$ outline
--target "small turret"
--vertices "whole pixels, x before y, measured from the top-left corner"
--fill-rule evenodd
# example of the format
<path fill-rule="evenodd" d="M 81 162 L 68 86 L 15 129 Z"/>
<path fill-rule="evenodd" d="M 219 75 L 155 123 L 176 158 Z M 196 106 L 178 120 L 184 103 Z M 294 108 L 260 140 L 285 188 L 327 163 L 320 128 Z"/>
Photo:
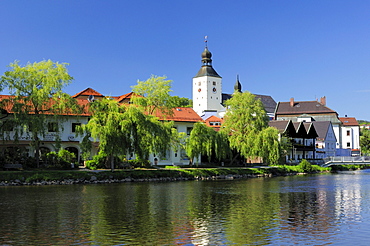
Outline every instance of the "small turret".
<path fill-rule="evenodd" d="M 241 87 L 241 83 L 239 81 L 239 75 L 237 75 L 237 79 L 235 84 L 234 87 L 234 92 L 242 92 Z"/>

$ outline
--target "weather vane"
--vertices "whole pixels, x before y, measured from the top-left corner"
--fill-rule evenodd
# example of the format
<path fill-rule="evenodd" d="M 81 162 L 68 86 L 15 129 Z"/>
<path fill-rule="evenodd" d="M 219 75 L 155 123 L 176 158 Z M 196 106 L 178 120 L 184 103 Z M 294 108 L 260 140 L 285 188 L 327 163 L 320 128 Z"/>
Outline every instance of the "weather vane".
<path fill-rule="evenodd" d="M 205 36 L 205 41 L 204 41 L 207 48 L 207 44 L 208 40 L 207 42 L 208 36 Z"/>

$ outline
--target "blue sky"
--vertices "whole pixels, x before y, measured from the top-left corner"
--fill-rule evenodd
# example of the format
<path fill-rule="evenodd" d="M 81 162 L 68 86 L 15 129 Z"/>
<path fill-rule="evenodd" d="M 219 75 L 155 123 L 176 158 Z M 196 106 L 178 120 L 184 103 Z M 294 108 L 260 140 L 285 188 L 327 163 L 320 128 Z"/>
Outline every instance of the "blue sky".
<path fill-rule="evenodd" d="M 76 79 L 65 90 L 72 95 L 89 87 L 107 95 L 121 95 L 131 91 L 131 86 L 136 84 L 138 80 L 145 80 L 152 75 L 165 75 L 173 81 L 173 95 L 191 98 L 191 81 L 201 66 L 200 55 L 204 48 L 204 36 L 208 35 L 208 46 L 213 55 L 213 66 L 223 79 L 223 92 L 231 93 L 238 73 L 243 89 L 256 94 L 270 95 L 277 101 L 289 101 L 292 96 L 298 101 L 315 100 L 325 95 L 328 107 L 338 112 L 340 116 L 346 115 L 360 119 L 370 120 L 370 1 L 314 0 L 310 1 L 260 0 L 167 1 L 83 0 L 2 0 L 0 11 L 0 46 L 1 50 L 0 69 L 1 75 L 7 70 L 9 63 L 19 60 L 21 64 L 49 59 L 69 63 L 69 73 Z"/>

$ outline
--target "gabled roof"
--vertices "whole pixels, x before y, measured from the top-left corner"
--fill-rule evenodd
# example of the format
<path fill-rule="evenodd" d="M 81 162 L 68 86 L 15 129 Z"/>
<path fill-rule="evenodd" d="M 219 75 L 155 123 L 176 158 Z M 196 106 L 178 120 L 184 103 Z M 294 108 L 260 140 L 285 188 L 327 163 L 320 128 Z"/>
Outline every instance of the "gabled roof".
<path fill-rule="evenodd" d="M 311 122 L 302 122 L 304 127 L 306 130 L 306 138 L 311 138 L 309 139 L 317 138 L 318 136 L 318 135 L 314 126 Z"/>
<path fill-rule="evenodd" d="M 270 121 L 268 122 L 269 126 L 274 127 L 281 133 L 284 134 L 289 137 L 294 138 L 307 138 L 305 139 L 311 138 L 315 138 L 317 137 L 317 133 L 313 124 L 308 122 L 292 122 L 291 120 L 287 121 L 280 120 L 278 121 Z"/>
<path fill-rule="evenodd" d="M 339 117 L 339 119 L 343 124 L 345 126 L 359 126 L 358 122 L 357 122 L 356 118 L 352 117 Z"/>
<path fill-rule="evenodd" d="M 293 114 L 291 115 L 311 114 L 319 114 L 317 113 L 326 114 L 337 114 L 337 112 L 327 107 L 321 103 L 317 101 L 299 101 L 295 102 L 279 102 L 277 105 L 276 110 L 276 114 L 279 115 L 286 115 Z"/>
<path fill-rule="evenodd" d="M 92 96 L 105 97 L 100 93 L 91 88 L 88 88 L 72 96 L 74 98 L 76 98 L 80 96 Z"/>
<path fill-rule="evenodd" d="M 117 100 L 119 102 L 121 102 L 126 99 L 129 100 L 134 96 L 138 96 L 141 97 L 141 96 L 134 93 L 135 92 L 132 92 L 128 93 L 118 97 Z"/>
<path fill-rule="evenodd" d="M 223 119 L 220 118 L 216 116 L 213 115 L 209 117 L 205 120 L 206 125 L 210 127 L 216 128 L 220 128 L 222 123 L 223 123 Z M 221 125 L 217 125 L 209 124 L 212 122 L 219 122 L 220 124 Z"/>
<path fill-rule="evenodd" d="M 314 121 L 312 122 L 318 135 L 317 140 L 324 141 L 326 138 L 327 134 L 329 130 L 332 125 L 330 121 Z M 336 138 L 335 135 L 336 134 L 333 134 L 334 138 Z"/>
<path fill-rule="evenodd" d="M 283 120 L 279 121 L 269 121 L 268 124 L 269 126 L 274 127 L 280 132 L 280 133 L 285 134 L 288 136 L 294 136 L 296 131 L 294 126 L 291 120 L 287 121 Z"/>

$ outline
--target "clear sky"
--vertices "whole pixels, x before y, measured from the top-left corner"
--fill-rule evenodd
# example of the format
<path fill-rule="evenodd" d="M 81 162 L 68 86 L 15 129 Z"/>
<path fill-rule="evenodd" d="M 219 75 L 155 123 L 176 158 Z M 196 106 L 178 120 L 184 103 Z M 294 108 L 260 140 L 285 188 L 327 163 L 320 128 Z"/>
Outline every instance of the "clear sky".
<path fill-rule="evenodd" d="M 129 93 L 138 80 L 146 80 L 152 74 L 161 76 L 165 75 L 173 81 L 173 95 L 191 98 L 191 82 L 201 65 L 201 53 L 204 49 L 204 36 L 208 35 L 208 47 L 213 55 L 213 67 L 223 79 L 223 92 L 231 94 L 238 73 L 243 91 L 272 96 L 277 101 L 289 101 L 292 96 L 297 101 L 315 100 L 325 95 L 328 107 L 338 112 L 340 117 L 346 115 L 370 121 L 370 1 L 314 0 L 310 1 L 284 0 L 188 0 L 184 1 L 150 0 L 53 0 L 2 0 L 0 4 L 0 74 L 4 73 L 8 68 L 9 63 L 19 60 L 21 64 L 49 59 L 55 61 L 69 63 L 69 73 L 76 79 L 66 89 L 67 93 L 74 94 L 90 87 L 103 94 L 115 96 Z"/>

